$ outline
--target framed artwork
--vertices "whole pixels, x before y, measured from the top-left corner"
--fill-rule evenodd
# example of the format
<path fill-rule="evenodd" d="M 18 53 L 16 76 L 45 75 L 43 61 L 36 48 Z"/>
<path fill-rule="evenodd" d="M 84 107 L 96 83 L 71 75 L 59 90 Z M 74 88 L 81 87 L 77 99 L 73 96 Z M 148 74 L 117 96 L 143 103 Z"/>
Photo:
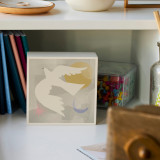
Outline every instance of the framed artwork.
<path fill-rule="evenodd" d="M 97 73 L 98 59 L 96 53 L 66 52 L 29 52 L 27 58 L 27 115 L 27 120 L 28 124 L 96 124 L 96 118 L 97 86 Z"/>
<path fill-rule="evenodd" d="M 124 8 L 160 8 L 160 4 L 155 4 L 157 3 L 151 4 L 153 3 L 149 4 L 137 4 L 133 3 L 135 4 L 131 4 L 127 1 L 129 0 L 124 0 Z M 136 1 L 135 0 L 135 2 L 136 2 Z M 138 2 L 138 1 L 137 0 L 137 2 Z M 152 2 L 152 1 L 151 0 L 151 2 Z"/>

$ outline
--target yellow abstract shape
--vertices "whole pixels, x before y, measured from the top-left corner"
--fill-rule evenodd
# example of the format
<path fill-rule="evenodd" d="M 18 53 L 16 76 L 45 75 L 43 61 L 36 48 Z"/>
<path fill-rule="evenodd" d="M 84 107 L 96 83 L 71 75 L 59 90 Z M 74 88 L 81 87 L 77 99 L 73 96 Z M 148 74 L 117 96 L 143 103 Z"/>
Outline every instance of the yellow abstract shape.
<path fill-rule="evenodd" d="M 66 82 L 71 83 L 80 84 L 84 84 L 84 87 L 83 85 L 82 89 L 87 87 L 91 84 L 92 80 L 92 70 L 91 66 L 87 63 L 81 62 L 77 62 L 73 64 L 72 63 L 71 67 L 82 68 L 86 67 L 86 69 L 82 71 L 82 73 L 74 75 L 69 75 L 71 76 L 65 75 L 64 77 L 66 81 Z"/>

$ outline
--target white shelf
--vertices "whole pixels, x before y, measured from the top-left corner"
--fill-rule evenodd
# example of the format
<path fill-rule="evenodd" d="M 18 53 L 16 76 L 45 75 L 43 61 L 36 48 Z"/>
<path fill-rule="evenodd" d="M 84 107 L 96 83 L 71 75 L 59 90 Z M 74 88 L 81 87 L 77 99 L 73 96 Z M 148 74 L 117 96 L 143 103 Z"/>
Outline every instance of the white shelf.
<path fill-rule="evenodd" d="M 30 16 L 25 15 L 13 15 L 0 13 L 0 30 L 153 30 L 157 29 L 157 27 L 154 19 L 153 12 L 155 9 L 150 8 L 150 9 L 145 8 L 141 9 L 136 8 L 134 9 L 128 9 L 125 11 L 123 7 L 123 2 L 116 2 L 112 8 L 108 11 L 102 12 L 85 12 L 75 11 L 70 8 L 64 1 L 57 1 L 59 2 L 55 2 L 56 6 L 52 11 L 46 14 Z M 157 2 L 152 2 L 155 3 Z"/>
<path fill-rule="evenodd" d="M 97 125 L 77 126 L 27 126 L 26 121 L 26 117 L 20 109 L 12 115 L 8 115 L 0 116 L 0 159 L 3 160 L 38 160 L 65 160 L 63 159 L 70 160 L 90 160 L 85 156 L 76 150 L 79 146 L 90 145 L 100 143 L 106 143 L 107 134 L 106 115 L 106 110 L 98 110 L 98 116 Z M 133 100 L 129 106 L 140 104 L 139 100 Z"/>
<path fill-rule="evenodd" d="M 24 114 L 20 111 L 19 111 L 12 115 L 8 115 L 0 116 L 0 159 L 3 160 L 61 160 L 90 160 L 85 156 L 76 150 L 78 148 L 81 146 L 100 143 L 105 143 L 106 139 L 107 126 L 104 124 L 84 126 L 27 126 L 26 122 L 26 118 Z M 106 115 L 106 112 L 100 111 L 103 116 Z"/>

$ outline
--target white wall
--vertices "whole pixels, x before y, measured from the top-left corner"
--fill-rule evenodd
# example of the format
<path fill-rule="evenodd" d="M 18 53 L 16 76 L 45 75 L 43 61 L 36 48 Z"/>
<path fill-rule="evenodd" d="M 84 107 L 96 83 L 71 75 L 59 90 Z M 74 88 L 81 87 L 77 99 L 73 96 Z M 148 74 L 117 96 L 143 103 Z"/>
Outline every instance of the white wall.
<path fill-rule="evenodd" d="M 74 52 L 81 51 L 87 52 L 89 51 L 98 53 L 99 60 L 113 61 L 118 62 L 124 62 L 135 63 L 138 68 L 138 74 L 136 90 L 137 90 L 136 95 L 142 103 L 149 103 L 150 73 L 150 68 L 152 64 L 158 61 L 158 51 L 157 42 L 159 37 L 157 31 L 26 31 L 29 40 L 30 50 L 35 51 L 76 51 Z"/>

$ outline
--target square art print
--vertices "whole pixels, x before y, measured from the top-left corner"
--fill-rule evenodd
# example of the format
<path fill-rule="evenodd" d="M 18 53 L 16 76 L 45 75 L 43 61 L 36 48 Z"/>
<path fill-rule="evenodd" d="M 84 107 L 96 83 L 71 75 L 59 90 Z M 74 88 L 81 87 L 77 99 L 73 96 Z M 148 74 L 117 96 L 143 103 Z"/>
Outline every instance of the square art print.
<path fill-rule="evenodd" d="M 98 59 L 96 53 L 81 53 L 77 52 L 71 53 L 60 53 L 48 52 L 44 53 L 40 52 L 29 52 L 27 60 L 28 60 L 27 91 L 27 122 L 30 124 L 96 124 L 96 109 L 97 87 L 97 67 Z"/>

